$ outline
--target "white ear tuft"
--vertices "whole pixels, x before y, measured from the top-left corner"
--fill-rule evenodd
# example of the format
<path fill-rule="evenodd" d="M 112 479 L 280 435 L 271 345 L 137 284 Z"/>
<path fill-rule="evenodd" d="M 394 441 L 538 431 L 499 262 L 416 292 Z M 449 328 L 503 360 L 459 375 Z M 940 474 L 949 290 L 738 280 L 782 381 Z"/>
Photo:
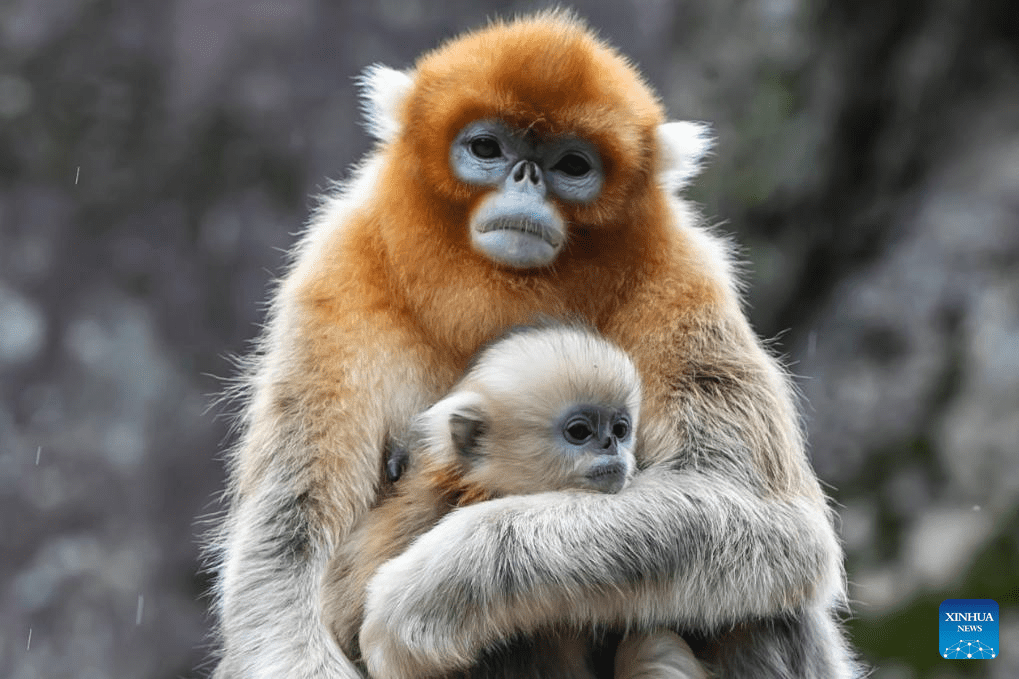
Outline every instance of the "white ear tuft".
<path fill-rule="evenodd" d="M 362 91 L 362 99 L 361 106 L 369 133 L 381 141 L 391 141 L 400 130 L 400 108 L 413 84 L 413 80 L 410 74 L 378 64 L 374 64 L 365 69 L 357 81 Z"/>
<path fill-rule="evenodd" d="M 674 121 L 660 125 L 657 130 L 657 138 L 661 151 L 662 163 L 660 180 L 664 188 L 672 192 L 684 188 L 700 170 L 703 157 L 709 150 L 712 144 L 710 128 L 707 124 L 687 121 Z"/>

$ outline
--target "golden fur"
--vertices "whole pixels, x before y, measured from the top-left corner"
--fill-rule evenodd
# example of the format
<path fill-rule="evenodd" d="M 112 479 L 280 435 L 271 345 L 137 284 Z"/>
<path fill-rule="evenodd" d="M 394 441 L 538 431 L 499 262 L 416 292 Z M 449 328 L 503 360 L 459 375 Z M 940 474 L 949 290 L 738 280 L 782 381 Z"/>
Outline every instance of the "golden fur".
<path fill-rule="evenodd" d="M 641 444 L 635 481 L 619 495 L 547 494 L 491 500 L 456 510 L 380 570 L 370 585 L 361 645 L 375 678 L 420 676 L 461 666 L 492 642 L 566 620 L 573 625 L 696 630 L 712 639 L 703 656 L 725 676 L 757 676 L 749 658 L 806 658 L 806 670 L 775 668 L 772 676 L 849 677 L 850 663 L 829 609 L 842 598 L 841 553 L 819 485 L 807 462 L 788 378 L 754 335 L 742 312 L 725 244 L 706 231 L 689 208 L 670 192 L 698 161 L 666 147 L 672 137 L 660 102 L 630 64 L 568 13 L 549 12 L 484 27 L 429 52 L 406 74 L 378 69 L 367 87 L 382 141 L 350 182 L 325 201 L 312 220 L 275 295 L 265 332 L 250 365 L 240 440 L 230 459 L 229 513 L 216 543 L 221 567 L 217 602 L 224 648 L 217 679 L 287 676 L 315 679 L 358 676 L 325 627 L 322 581 L 329 560 L 380 495 L 384 442 L 405 436 L 412 417 L 451 389 L 480 345 L 512 326 L 542 316 L 583 319 L 631 355 L 644 382 Z M 521 272 L 496 266 L 471 248 L 465 225 L 487 190 L 459 182 L 449 167 L 449 144 L 464 122 L 490 116 L 541 135 L 573 132 L 595 142 L 606 166 L 603 193 L 590 205 L 556 204 L 568 225 L 568 244 L 551 267 Z M 501 596 L 484 577 L 503 558 L 515 558 L 514 597 Z M 485 541 L 498 526 L 527 541 L 526 551 L 507 555 Z M 737 622 L 752 626 L 754 643 L 785 649 L 760 652 L 723 632 Z M 585 543 L 585 559 L 570 559 L 572 534 Z M 458 599 L 456 592 L 485 598 L 485 608 Z M 620 566 L 620 542 L 637 546 Z M 547 529 L 569 519 L 572 533 Z"/>

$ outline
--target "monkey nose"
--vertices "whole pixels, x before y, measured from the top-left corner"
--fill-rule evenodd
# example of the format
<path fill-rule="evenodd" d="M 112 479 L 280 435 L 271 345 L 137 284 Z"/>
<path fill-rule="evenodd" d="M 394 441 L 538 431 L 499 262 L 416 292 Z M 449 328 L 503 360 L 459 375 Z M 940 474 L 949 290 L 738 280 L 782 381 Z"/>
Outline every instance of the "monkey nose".
<path fill-rule="evenodd" d="M 527 182 L 540 187 L 543 182 L 542 174 L 540 168 L 534 161 L 526 160 L 520 160 L 513 168 L 511 174 L 514 181 L 518 183 Z"/>

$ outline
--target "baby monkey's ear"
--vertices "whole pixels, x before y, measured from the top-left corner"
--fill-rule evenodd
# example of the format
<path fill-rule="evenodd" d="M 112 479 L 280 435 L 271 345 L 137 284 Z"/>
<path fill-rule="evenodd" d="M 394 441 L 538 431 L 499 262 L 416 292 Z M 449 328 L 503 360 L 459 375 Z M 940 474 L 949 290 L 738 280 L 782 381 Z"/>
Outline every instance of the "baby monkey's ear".
<path fill-rule="evenodd" d="M 455 390 L 416 417 L 412 428 L 415 436 L 424 444 L 421 452 L 436 461 L 449 462 L 470 462 L 481 454 L 481 440 L 487 431 L 489 424 L 487 402 L 484 396 L 469 389 Z M 411 446 L 417 454 L 419 447 Z"/>
<path fill-rule="evenodd" d="M 486 417 L 479 407 L 464 407 L 456 410 L 450 414 L 449 419 L 450 436 L 455 449 L 459 456 L 467 461 L 472 461 L 481 455 L 480 439 L 485 435 L 488 427 Z"/>

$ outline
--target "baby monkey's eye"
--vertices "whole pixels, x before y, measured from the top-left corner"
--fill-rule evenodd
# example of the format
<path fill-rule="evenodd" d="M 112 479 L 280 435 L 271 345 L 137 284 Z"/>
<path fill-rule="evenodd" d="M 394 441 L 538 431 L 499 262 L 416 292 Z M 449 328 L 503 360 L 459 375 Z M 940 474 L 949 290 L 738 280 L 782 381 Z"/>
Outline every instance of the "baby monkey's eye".
<path fill-rule="evenodd" d="M 618 440 L 622 440 L 626 439 L 630 432 L 629 423 L 625 420 L 620 420 L 613 424 L 612 433 Z"/>
<path fill-rule="evenodd" d="M 481 159 L 490 159 L 499 157 L 503 154 L 499 143 L 494 137 L 488 136 L 479 136 L 470 141 L 469 147 L 472 154 Z"/>
<path fill-rule="evenodd" d="M 591 164 L 586 158 L 576 153 L 566 153 L 553 167 L 553 169 L 573 177 L 580 177 L 586 175 L 591 169 Z"/>
<path fill-rule="evenodd" d="M 564 429 L 565 436 L 568 441 L 574 444 L 582 444 L 587 442 L 594 434 L 594 430 L 586 420 L 579 419 L 570 421 Z"/>

